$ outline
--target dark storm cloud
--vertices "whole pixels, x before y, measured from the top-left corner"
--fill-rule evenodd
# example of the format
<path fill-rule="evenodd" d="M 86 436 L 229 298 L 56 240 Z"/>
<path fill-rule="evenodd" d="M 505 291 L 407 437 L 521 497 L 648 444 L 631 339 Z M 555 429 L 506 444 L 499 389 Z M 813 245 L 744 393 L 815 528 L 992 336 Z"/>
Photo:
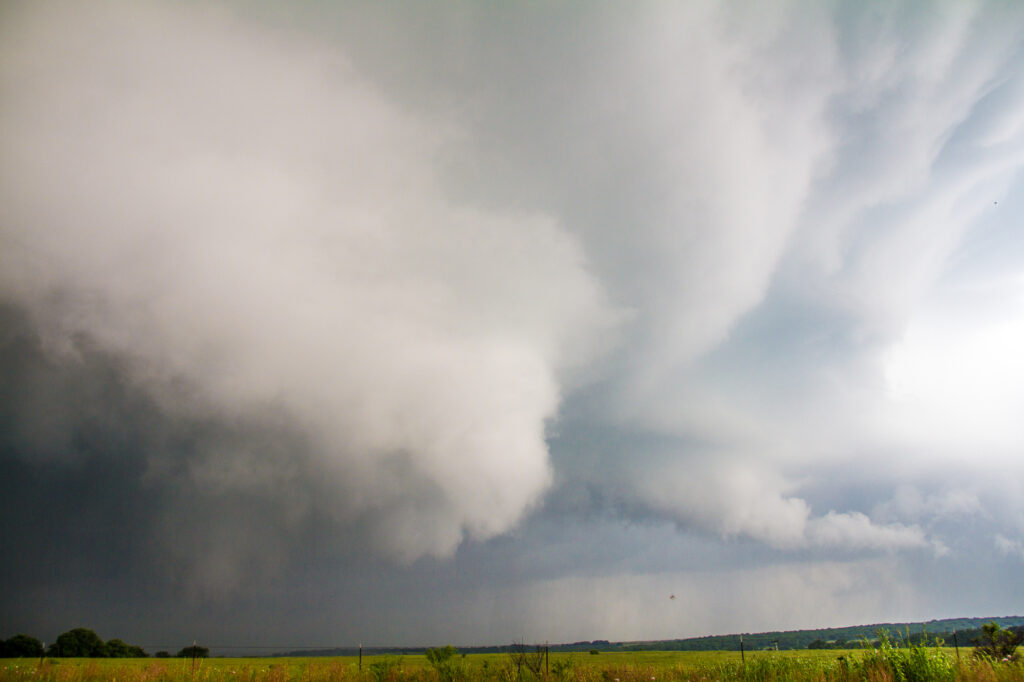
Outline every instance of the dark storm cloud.
<path fill-rule="evenodd" d="M 3 565 L 5 616 L 42 627 L 48 636 L 61 624 L 47 618 L 48 611 L 81 622 L 104 617 L 103 602 L 153 604 L 205 596 L 228 598 L 239 583 L 234 560 L 217 559 L 225 552 L 249 552 L 246 576 L 259 575 L 260 564 L 284 548 L 280 519 L 287 518 L 288 496 L 205 488 L 196 472 L 210 466 L 212 444 L 250 451 L 262 467 L 285 454 L 282 436 L 265 427 L 244 428 L 165 417 L 144 391 L 134 388 L 121 362 L 85 344 L 76 347 L 76 355 L 57 360 L 43 350 L 41 340 L 22 311 L 3 306 L 0 362 L 3 392 L 0 416 L 5 426 L 0 447 L 4 536 L 21 549 L 7 557 Z M 287 448 L 288 466 L 294 468 L 301 454 L 290 441 Z M 312 476 L 295 483 L 307 493 L 314 487 Z M 196 570 L 214 571 L 220 563 L 225 576 L 196 575 Z M 275 438 L 283 450 L 272 451 Z"/>

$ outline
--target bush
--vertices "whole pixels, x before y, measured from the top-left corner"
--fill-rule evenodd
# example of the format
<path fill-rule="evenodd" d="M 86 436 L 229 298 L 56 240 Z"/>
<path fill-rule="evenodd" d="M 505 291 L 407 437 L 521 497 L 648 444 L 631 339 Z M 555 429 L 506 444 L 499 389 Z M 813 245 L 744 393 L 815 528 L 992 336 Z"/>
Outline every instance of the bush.
<path fill-rule="evenodd" d="M 924 633 L 919 644 L 911 644 L 903 648 L 891 641 L 887 630 L 878 630 L 878 648 L 868 652 L 857 667 L 866 679 L 889 679 L 904 682 L 952 682 L 955 678 L 955 667 L 949 657 L 940 650 L 942 640 L 934 640 L 932 648 L 928 646 L 928 638 Z"/>
<path fill-rule="evenodd" d="M 425 654 L 427 659 L 435 668 L 452 658 L 457 653 L 457 649 L 451 645 L 448 645 L 442 648 L 428 648 Z"/>
<path fill-rule="evenodd" d="M 372 678 L 377 682 L 385 682 L 394 678 L 393 673 L 400 670 L 400 658 L 396 656 L 385 656 L 384 658 L 369 665 L 369 672 Z"/>
<path fill-rule="evenodd" d="M 1024 639 L 1024 631 L 1003 629 L 996 622 L 990 622 L 983 625 L 981 638 L 975 641 L 976 646 L 974 652 L 975 656 L 988 658 L 998 661 L 1018 661 L 1017 647 Z"/>
<path fill-rule="evenodd" d="M 551 665 L 551 671 L 555 678 L 561 680 L 567 680 L 572 678 L 574 672 L 575 666 L 574 660 L 567 658 L 558 660 L 557 658 Z"/>
<path fill-rule="evenodd" d="M 184 648 L 177 653 L 177 657 L 182 658 L 205 658 L 209 656 L 209 649 L 202 646 L 193 645 Z"/>
<path fill-rule="evenodd" d="M 464 661 L 459 661 L 454 658 L 458 650 L 450 644 L 442 648 L 429 648 L 426 652 L 426 658 L 431 664 L 442 682 L 451 682 L 456 680 L 467 678 L 468 672 Z"/>

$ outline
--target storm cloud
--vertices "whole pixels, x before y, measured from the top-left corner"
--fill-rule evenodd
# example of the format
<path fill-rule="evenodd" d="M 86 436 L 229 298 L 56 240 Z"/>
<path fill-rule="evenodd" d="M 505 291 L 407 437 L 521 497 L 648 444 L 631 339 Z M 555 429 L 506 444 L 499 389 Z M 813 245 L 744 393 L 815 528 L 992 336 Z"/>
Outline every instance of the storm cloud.
<path fill-rule="evenodd" d="M 1019 227 L 1024 138 L 1023 14 L 998 2 L 937 6 L 798 3 L 558 6 L 450 4 L 432 9 L 376 3 L 275 6 L 117 3 L 9 3 L 0 14 L 0 411 L 5 527 L 26 552 L 4 559 L 4 626 L 47 636 L 83 622 L 129 639 L 195 636 L 261 642 L 498 643 L 532 633 L 544 639 L 633 638 L 995 613 L 1007 595 L 975 587 L 953 600 L 941 586 L 964 581 L 978 555 L 995 580 L 1019 570 L 1024 532 L 1020 415 L 1024 406 L 1024 244 Z M 925 565 L 932 577 L 915 586 L 898 576 Z M 665 611 L 668 592 L 688 608 Z"/>

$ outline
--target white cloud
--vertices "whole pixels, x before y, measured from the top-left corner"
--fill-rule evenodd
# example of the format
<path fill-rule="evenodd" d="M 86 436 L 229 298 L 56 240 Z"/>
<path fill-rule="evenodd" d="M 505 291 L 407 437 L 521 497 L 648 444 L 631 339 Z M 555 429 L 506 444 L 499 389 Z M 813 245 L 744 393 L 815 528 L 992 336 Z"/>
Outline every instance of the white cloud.
<path fill-rule="evenodd" d="M 802 543 L 810 510 L 803 500 L 785 495 L 790 485 L 771 470 L 744 462 L 726 462 L 719 458 L 708 457 L 688 465 L 679 464 L 662 467 L 648 465 L 639 484 L 637 493 L 649 508 L 667 513 L 685 524 L 694 524 L 726 536 L 741 535 L 779 546 L 794 546 Z"/>
<path fill-rule="evenodd" d="M 985 510 L 978 491 L 960 488 L 952 488 L 935 493 L 925 494 L 913 485 L 903 484 L 898 487 L 892 499 L 875 507 L 874 514 L 883 518 L 906 519 L 917 521 L 925 519 L 967 517 L 984 514 Z"/>
<path fill-rule="evenodd" d="M 995 547 L 1001 554 L 1012 557 L 1024 560 L 1024 543 L 1019 540 L 1015 540 L 1007 537 L 1001 534 L 997 534 L 995 540 Z"/>
<path fill-rule="evenodd" d="M 831 511 L 825 515 L 811 520 L 808 529 L 808 540 L 811 545 L 841 549 L 895 549 L 927 547 L 929 543 L 921 529 L 897 524 L 877 525 L 869 517 L 860 512 L 846 513 L 838 513 Z M 941 547 L 936 545 L 936 551 L 942 552 Z"/>
<path fill-rule="evenodd" d="M 626 45 L 607 80 L 628 84 L 629 115 L 609 126 L 608 137 L 624 136 L 633 145 L 616 160 L 627 174 L 641 152 L 643 189 L 624 193 L 621 211 L 630 223 L 614 227 L 629 230 L 629 240 L 600 242 L 605 232 L 585 234 L 589 248 L 600 254 L 609 244 L 626 251 L 616 255 L 640 264 L 620 278 L 612 271 L 613 290 L 639 311 L 630 359 L 631 373 L 619 409 L 635 421 L 657 423 L 660 402 L 677 394 L 677 374 L 724 339 L 738 318 L 760 302 L 797 223 L 807 193 L 830 142 L 823 115 L 832 86 L 828 81 L 832 52 L 828 29 L 796 37 L 790 31 L 791 11 L 767 11 L 754 23 L 735 22 L 709 3 L 641 12 L 635 28 L 644 38 Z M 822 19 L 812 10 L 810 22 Z"/>
<path fill-rule="evenodd" d="M 822 516 L 813 516 L 809 503 L 792 493 L 797 487 L 763 464 L 717 456 L 709 456 L 687 465 L 648 466 L 644 478 L 638 484 L 637 494 L 649 508 L 665 514 L 686 526 L 697 527 L 726 536 L 740 536 L 753 539 L 781 549 L 813 547 L 843 551 L 921 549 L 931 546 L 939 553 L 944 553 L 941 545 L 929 540 L 921 528 L 896 523 L 878 524 L 861 512 L 838 513 L 833 510 Z"/>
<path fill-rule="evenodd" d="M 4 95 L 2 160 L 0 293 L 28 309 L 53 346 L 71 350 L 83 339 L 127 360 L 134 381 L 150 390 L 172 414 L 215 414 L 230 420 L 276 407 L 309 438 L 338 494 L 332 511 L 345 518 L 372 512 L 380 543 L 400 558 L 450 554 L 466 533 L 481 539 L 510 529 L 545 490 L 551 478 L 545 441 L 545 423 L 556 415 L 565 383 L 596 354 L 614 320 L 575 240 L 551 217 L 537 213 L 499 213 L 454 203 L 440 190 L 433 165 L 451 130 L 446 121 L 415 120 L 359 76 L 339 49 L 259 28 L 217 11 L 144 5 L 67 6 L 19 7 L 4 27 L 0 81 Z"/>
<path fill-rule="evenodd" d="M 686 249 L 673 250 L 669 239 L 659 243 L 679 271 L 646 270 L 643 277 L 671 303 L 640 309 L 654 341 L 640 353 L 647 367 L 632 369 L 619 416 L 632 425 L 680 439 L 678 463 L 665 467 L 662 459 L 631 451 L 625 468 L 635 469 L 637 502 L 693 525 L 727 535 L 745 535 L 773 545 L 945 549 L 941 540 L 914 526 L 873 521 L 855 499 L 847 513 L 815 516 L 799 491 L 817 484 L 792 473 L 811 466 L 821 473 L 847 462 L 862 462 L 866 477 L 891 485 L 923 474 L 935 460 L 952 461 L 973 480 L 991 478 L 991 462 L 1010 463 L 1020 450 L 1017 385 L 1017 303 L 995 307 L 987 321 L 958 310 L 936 318 L 928 312 L 966 235 L 985 217 L 1024 161 L 1024 138 L 1005 139 L 998 151 L 987 144 L 991 131 L 1008 129 L 988 110 L 1017 71 L 1012 67 L 1020 14 L 958 6 L 920 17 L 900 10 L 875 14 L 852 9 L 846 24 L 813 13 L 806 18 L 819 40 L 780 46 L 748 39 L 713 45 L 719 25 L 711 20 L 704 48 L 730 65 L 720 73 L 690 54 L 677 58 L 713 74 L 700 96 L 658 82 L 659 70 L 646 68 L 665 98 L 651 100 L 670 112 L 677 100 L 708 102 L 717 122 L 701 127 L 700 114 L 679 114 L 719 155 L 698 180 L 679 183 L 672 197 L 686 207 L 685 229 L 666 233 L 686 241 Z M 752 130 L 770 131 L 776 109 L 801 122 L 801 132 L 780 136 L 786 147 L 757 143 Z M 797 55 L 814 64 L 813 77 L 777 89 L 751 90 L 752 73 L 768 84 L 787 79 Z M 728 116 L 722 103 L 751 94 L 745 115 Z M 921 401 L 902 405 L 899 396 L 912 383 Z M 653 32 L 651 54 L 676 24 L 666 19 L 664 33 Z M 680 154 L 695 164 L 705 146 L 693 144 Z M 739 137 L 743 151 L 732 168 L 731 142 Z M 720 198 L 730 204 L 727 211 L 702 210 Z M 937 319 L 945 326 L 924 332 L 926 322 Z M 743 452 L 742 462 L 718 453 Z M 734 172 L 714 175 L 719 162 Z M 994 288 L 1004 295 L 1008 282 L 1001 279 Z M 670 135 L 663 156 L 676 148 Z"/>

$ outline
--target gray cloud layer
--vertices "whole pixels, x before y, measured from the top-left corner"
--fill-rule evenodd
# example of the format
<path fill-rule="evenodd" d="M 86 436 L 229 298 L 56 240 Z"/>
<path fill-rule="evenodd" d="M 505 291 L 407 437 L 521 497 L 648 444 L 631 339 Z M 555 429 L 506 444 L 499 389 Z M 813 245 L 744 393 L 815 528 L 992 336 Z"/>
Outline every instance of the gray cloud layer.
<path fill-rule="evenodd" d="M 900 567 L 930 565 L 935 585 L 963 579 L 966 554 L 985 552 L 994 575 L 1019 569 L 1024 531 L 1017 417 L 1024 405 L 1022 243 L 1013 222 L 1024 150 L 1019 11 L 1003 5 L 962 3 L 941 7 L 775 4 L 755 8 L 701 3 L 568 8 L 453 4 L 427 11 L 378 3 L 289 7 L 28 3 L 5 6 L 0 27 L 0 319 L 2 323 L 5 519 L 31 551 L 3 561 L 6 578 L 25 587 L 3 607 L 11 622 L 57 629 L 69 618 L 179 637 L 200 618 L 208 630 L 264 641 L 337 637 L 503 641 L 551 622 L 548 638 L 672 636 L 722 610 L 714 628 L 798 627 L 828 620 L 932 617 L 995 607 L 984 590 L 945 603 L 901 582 L 873 583 Z M 771 584 L 784 603 L 806 602 L 784 618 L 766 601 L 745 621 L 713 597 L 733 582 Z M 124 590 L 140 605 L 186 596 L 164 632 L 117 603 Z M 367 630 L 349 630 L 336 614 L 299 626 L 299 613 L 325 599 L 361 616 Z M 233 631 L 230 616 L 264 603 L 276 626 Z M 33 536 L 73 537 L 65 567 Z M 654 609 L 663 591 L 690 595 L 685 615 Z M 564 623 L 562 605 L 625 589 Z M 32 603 L 63 603 L 61 624 L 33 615 Z"/>

